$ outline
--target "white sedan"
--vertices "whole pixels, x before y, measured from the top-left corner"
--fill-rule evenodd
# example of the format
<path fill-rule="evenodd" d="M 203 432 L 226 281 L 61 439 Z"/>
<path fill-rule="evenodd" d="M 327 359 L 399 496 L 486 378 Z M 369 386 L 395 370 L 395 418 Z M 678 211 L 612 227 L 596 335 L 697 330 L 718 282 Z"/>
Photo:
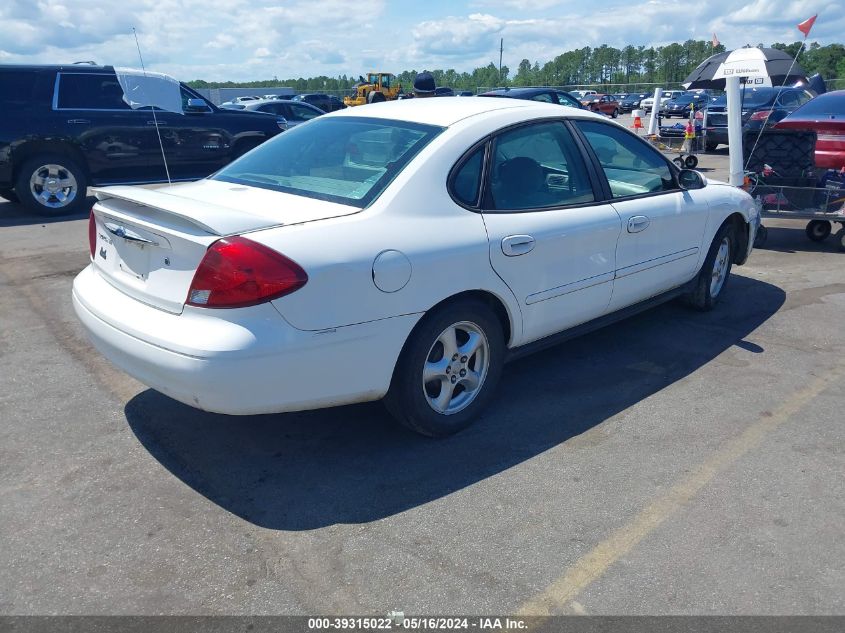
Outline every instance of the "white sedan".
<path fill-rule="evenodd" d="M 391 413 L 408 427 L 430 436 L 446 435 L 465 427 L 494 397 L 504 361 L 681 295 L 696 309 L 710 309 L 723 293 L 733 264 L 742 264 L 750 253 L 759 218 L 751 197 L 738 189 L 704 179 L 698 172 L 678 169 L 650 145 L 606 117 L 559 106 L 512 99 L 420 99 L 369 105 L 324 115 L 268 141 L 205 180 L 153 190 L 120 186 L 99 189 L 90 220 L 90 265 L 73 281 L 73 306 L 97 348 L 116 365 L 149 386 L 196 408 L 230 414 L 285 412 L 383 399 Z"/>

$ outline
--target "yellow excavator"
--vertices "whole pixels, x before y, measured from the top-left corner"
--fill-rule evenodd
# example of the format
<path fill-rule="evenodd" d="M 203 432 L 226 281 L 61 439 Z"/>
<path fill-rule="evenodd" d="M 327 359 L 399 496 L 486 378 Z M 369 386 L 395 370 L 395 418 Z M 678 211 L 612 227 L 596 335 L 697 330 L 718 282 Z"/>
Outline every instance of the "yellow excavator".
<path fill-rule="evenodd" d="M 396 99 L 402 92 L 402 87 L 394 74 L 381 72 L 370 72 L 365 79 L 359 76 L 359 81 L 355 84 L 352 94 L 344 97 L 343 102 L 348 107 Z"/>

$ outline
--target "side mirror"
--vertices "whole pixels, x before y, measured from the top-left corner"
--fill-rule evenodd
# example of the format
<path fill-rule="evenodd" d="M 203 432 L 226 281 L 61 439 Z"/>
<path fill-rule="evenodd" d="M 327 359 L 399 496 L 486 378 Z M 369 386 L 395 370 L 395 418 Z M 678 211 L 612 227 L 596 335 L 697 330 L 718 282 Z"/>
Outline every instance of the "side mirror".
<path fill-rule="evenodd" d="M 209 110 L 207 103 L 202 99 L 193 98 L 189 98 L 187 101 L 186 111 L 195 112 L 204 112 Z"/>
<path fill-rule="evenodd" d="M 286 131 L 288 128 L 288 123 L 287 119 L 283 116 L 277 116 L 276 119 L 277 124 L 282 131 Z"/>
<path fill-rule="evenodd" d="M 681 189 L 688 190 L 703 189 L 706 185 L 706 178 L 699 172 L 692 169 L 681 169 L 678 175 L 678 183 Z"/>

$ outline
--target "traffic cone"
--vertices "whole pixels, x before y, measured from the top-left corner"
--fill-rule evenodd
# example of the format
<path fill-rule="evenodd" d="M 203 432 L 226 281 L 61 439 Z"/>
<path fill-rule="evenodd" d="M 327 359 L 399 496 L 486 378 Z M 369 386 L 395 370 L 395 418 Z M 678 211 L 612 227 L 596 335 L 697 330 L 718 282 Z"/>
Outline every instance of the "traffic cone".
<path fill-rule="evenodd" d="M 639 130 L 643 128 L 643 126 L 642 121 L 640 116 L 635 116 L 633 120 L 633 124 L 632 126 L 639 134 Z"/>

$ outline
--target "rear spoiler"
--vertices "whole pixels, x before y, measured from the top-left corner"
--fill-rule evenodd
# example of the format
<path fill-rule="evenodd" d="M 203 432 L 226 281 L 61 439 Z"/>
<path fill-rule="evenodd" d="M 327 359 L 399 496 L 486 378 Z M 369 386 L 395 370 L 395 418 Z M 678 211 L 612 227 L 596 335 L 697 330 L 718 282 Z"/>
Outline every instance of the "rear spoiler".
<path fill-rule="evenodd" d="M 270 221 L 264 217 L 241 210 L 194 200 L 165 191 L 131 186 L 111 186 L 100 188 L 94 188 L 93 192 L 98 201 L 113 199 L 129 202 L 175 216 L 198 227 L 209 234 L 221 236 L 237 234 L 284 225 L 284 223 Z"/>

